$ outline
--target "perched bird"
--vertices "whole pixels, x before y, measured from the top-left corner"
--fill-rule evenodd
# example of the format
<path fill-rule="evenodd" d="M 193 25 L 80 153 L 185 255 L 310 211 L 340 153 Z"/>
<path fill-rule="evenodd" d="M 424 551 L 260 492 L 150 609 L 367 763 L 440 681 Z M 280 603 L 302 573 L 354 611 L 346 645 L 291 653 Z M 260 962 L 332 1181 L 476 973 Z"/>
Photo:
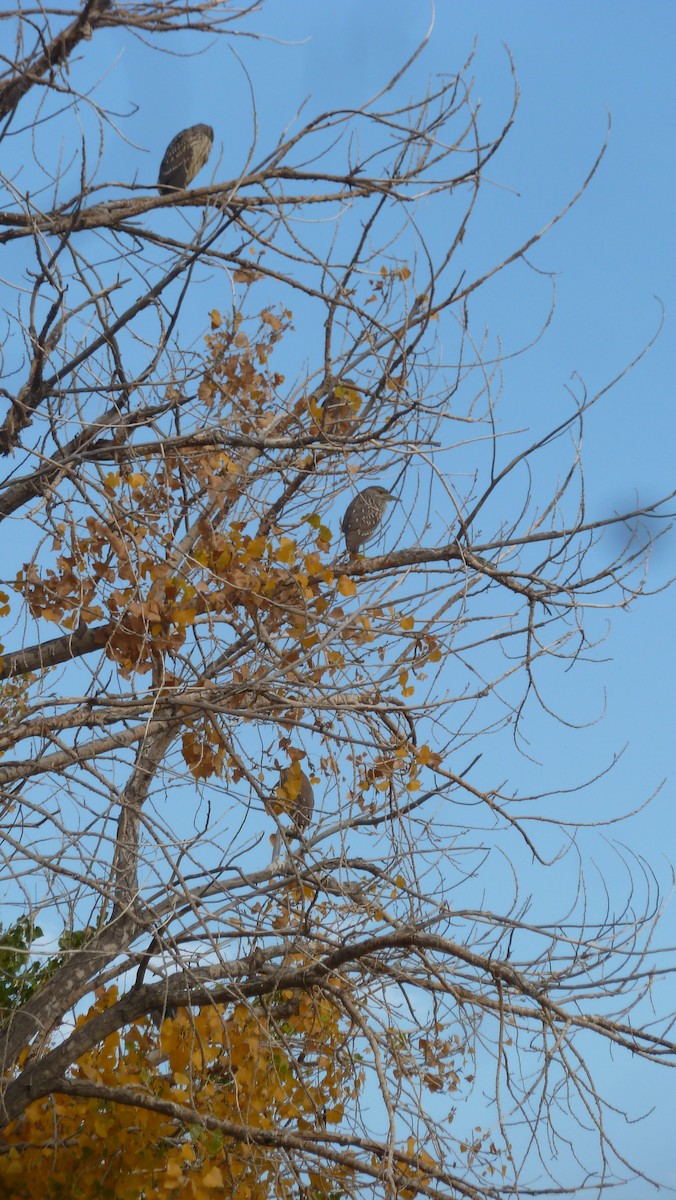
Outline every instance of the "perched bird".
<path fill-rule="evenodd" d="M 197 124 L 182 131 L 173 138 L 166 150 L 160 166 L 158 181 L 158 191 L 163 194 L 179 189 L 185 189 L 205 164 L 211 151 L 214 135 L 212 127 L 205 124 Z"/>
<path fill-rule="evenodd" d="M 287 835 L 290 838 L 301 838 L 312 819 L 314 807 L 314 792 L 308 776 L 302 771 L 298 762 L 294 762 L 290 767 L 284 768 L 280 771 L 280 780 L 275 796 L 272 800 L 272 806 L 275 811 L 287 813 L 291 817 L 293 824 Z M 280 856 L 282 845 L 282 835 L 278 829 L 275 838 L 272 857 L 274 862 Z"/>
<path fill-rule="evenodd" d="M 361 389 L 351 379 L 343 379 L 336 383 L 325 399 L 320 409 L 320 424 L 323 432 L 331 436 L 345 436 L 350 433 L 355 423 L 362 401 Z"/>
<path fill-rule="evenodd" d="M 345 536 L 346 548 L 350 554 L 357 553 L 362 545 L 374 535 L 383 518 L 388 502 L 397 502 L 397 498 L 392 495 L 382 486 L 374 485 L 366 488 L 357 494 L 350 503 L 342 519 L 341 529 Z"/>

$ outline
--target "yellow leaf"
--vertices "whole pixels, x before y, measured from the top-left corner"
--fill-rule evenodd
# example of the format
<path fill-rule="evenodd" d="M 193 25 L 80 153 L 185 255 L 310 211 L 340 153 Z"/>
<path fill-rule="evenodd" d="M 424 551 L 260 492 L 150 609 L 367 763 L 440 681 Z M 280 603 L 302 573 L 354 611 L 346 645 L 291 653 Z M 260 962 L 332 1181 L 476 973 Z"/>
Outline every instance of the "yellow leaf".
<path fill-rule="evenodd" d="M 338 580 L 338 591 L 345 597 L 350 597 L 357 594 L 357 587 L 353 580 L 344 575 L 341 575 Z"/>
<path fill-rule="evenodd" d="M 415 623 L 413 617 L 409 616 L 403 618 L 400 622 L 400 628 L 405 631 L 409 631 L 413 629 Z"/>
<path fill-rule="evenodd" d="M 278 548 L 276 552 L 275 556 L 279 561 L 291 565 L 295 560 L 295 542 L 287 537 L 282 537 Z"/>
<path fill-rule="evenodd" d="M 259 560 L 265 552 L 267 541 L 265 534 L 251 540 L 246 547 L 243 557 L 244 561 L 253 560 Z"/>
<path fill-rule="evenodd" d="M 174 610 L 173 615 L 173 619 L 176 624 L 180 626 L 191 625 L 194 623 L 197 613 L 196 608 L 192 607 Z"/>
<path fill-rule="evenodd" d="M 222 324 L 222 318 L 220 314 L 217 309 L 212 309 L 209 315 L 211 323 L 212 330 L 219 328 Z"/>
<path fill-rule="evenodd" d="M 208 1174 L 202 1179 L 202 1183 L 206 1186 L 212 1188 L 224 1188 L 224 1180 L 221 1170 L 215 1165 Z"/>
<path fill-rule="evenodd" d="M 84 1061 L 82 1061 L 78 1064 L 80 1073 L 87 1079 L 96 1082 L 101 1082 L 101 1072 Z"/>

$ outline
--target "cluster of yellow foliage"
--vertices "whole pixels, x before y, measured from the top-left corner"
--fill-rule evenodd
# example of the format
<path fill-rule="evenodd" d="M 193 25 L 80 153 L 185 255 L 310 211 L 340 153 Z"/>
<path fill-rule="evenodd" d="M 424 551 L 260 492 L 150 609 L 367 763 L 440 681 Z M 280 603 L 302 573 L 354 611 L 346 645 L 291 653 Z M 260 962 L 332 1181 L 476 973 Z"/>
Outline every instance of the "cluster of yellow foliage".
<path fill-rule="evenodd" d="M 302 1150 L 289 1155 L 282 1150 L 285 1138 L 341 1122 L 344 1104 L 356 1095 L 363 1083 L 350 1055 L 339 1053 L 343 1039 L 339 1011 L 324 995 L 313 992 L 276 994 L 265 1006 L 209 1006 L 164 1020 L 159 1034 L 146 1018 L 109 1037 L 77 1062 L 70 1076 L 132 1091 L 137 1103 L 126 1105 L 58 1093 L 31 1103 L 23 1117 L 5 1130 L 4 1138 L 10 1149 L 0 1156 L 0 1194 L 11 1200 L 144 1200 L 151 1197 L 179 1200 L 212 1200 L 225 1194 L 233 1200 L 259 1200 L 297 1196 L 301 1181 L 316 1196 L 341 1195 L 348 1174 L 340 1165 L 314 1168 L 314 1156 L 305 1165 Z M 147 1106 L 155 1099 L 172 1101 L 195 1113 L 194 1122 L 176 1120 Z M 91 1010 L 77 1020 L 80 1026 L 117 1000 L 116 988 L 100 991 Z M 256 1141 L 256 1132 L 273 1134 L 269 1140 Z"/>

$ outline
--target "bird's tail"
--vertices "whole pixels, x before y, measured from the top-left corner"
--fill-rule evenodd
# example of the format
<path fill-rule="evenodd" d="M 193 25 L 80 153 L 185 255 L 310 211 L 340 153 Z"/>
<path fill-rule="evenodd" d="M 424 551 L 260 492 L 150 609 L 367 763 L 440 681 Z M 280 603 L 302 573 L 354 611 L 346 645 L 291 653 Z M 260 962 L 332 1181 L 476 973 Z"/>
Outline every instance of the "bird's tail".
<path fill-rule="evenodd" d="M 281 856 L 283 847 L 283 841 L 281 831 L 278 829 L 275 835 L 273 846 L 271 862 L 273 864 L 278 861 Z"/>

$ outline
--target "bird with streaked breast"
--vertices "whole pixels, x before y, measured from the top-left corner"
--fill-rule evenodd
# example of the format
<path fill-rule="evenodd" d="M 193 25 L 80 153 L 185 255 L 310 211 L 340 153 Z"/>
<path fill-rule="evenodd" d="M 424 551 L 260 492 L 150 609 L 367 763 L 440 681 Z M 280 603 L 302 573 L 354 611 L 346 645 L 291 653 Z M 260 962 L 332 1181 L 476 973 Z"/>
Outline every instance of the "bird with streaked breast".
<path fill-rule="evenodd" d="M 177 190 L 185 189 L 207 161 L 213 144 L 214 133 L 211 126 L 204 124 L 197 124 L 183 130 L 172 139 L 166 150 L 160 166 L 157 186 L 161 195 Z"/>
<path fill-rule="evenodd" d="M 341 529 L 345 537 L 346 549 L 351 554 L 357 554 L 361 546 L 375 534 L 384 516 L 388 502 L 399 502 L 387 489 L 379 485 L 371 485 L 358 493 L 349 504 L 341 521 Z"/>

